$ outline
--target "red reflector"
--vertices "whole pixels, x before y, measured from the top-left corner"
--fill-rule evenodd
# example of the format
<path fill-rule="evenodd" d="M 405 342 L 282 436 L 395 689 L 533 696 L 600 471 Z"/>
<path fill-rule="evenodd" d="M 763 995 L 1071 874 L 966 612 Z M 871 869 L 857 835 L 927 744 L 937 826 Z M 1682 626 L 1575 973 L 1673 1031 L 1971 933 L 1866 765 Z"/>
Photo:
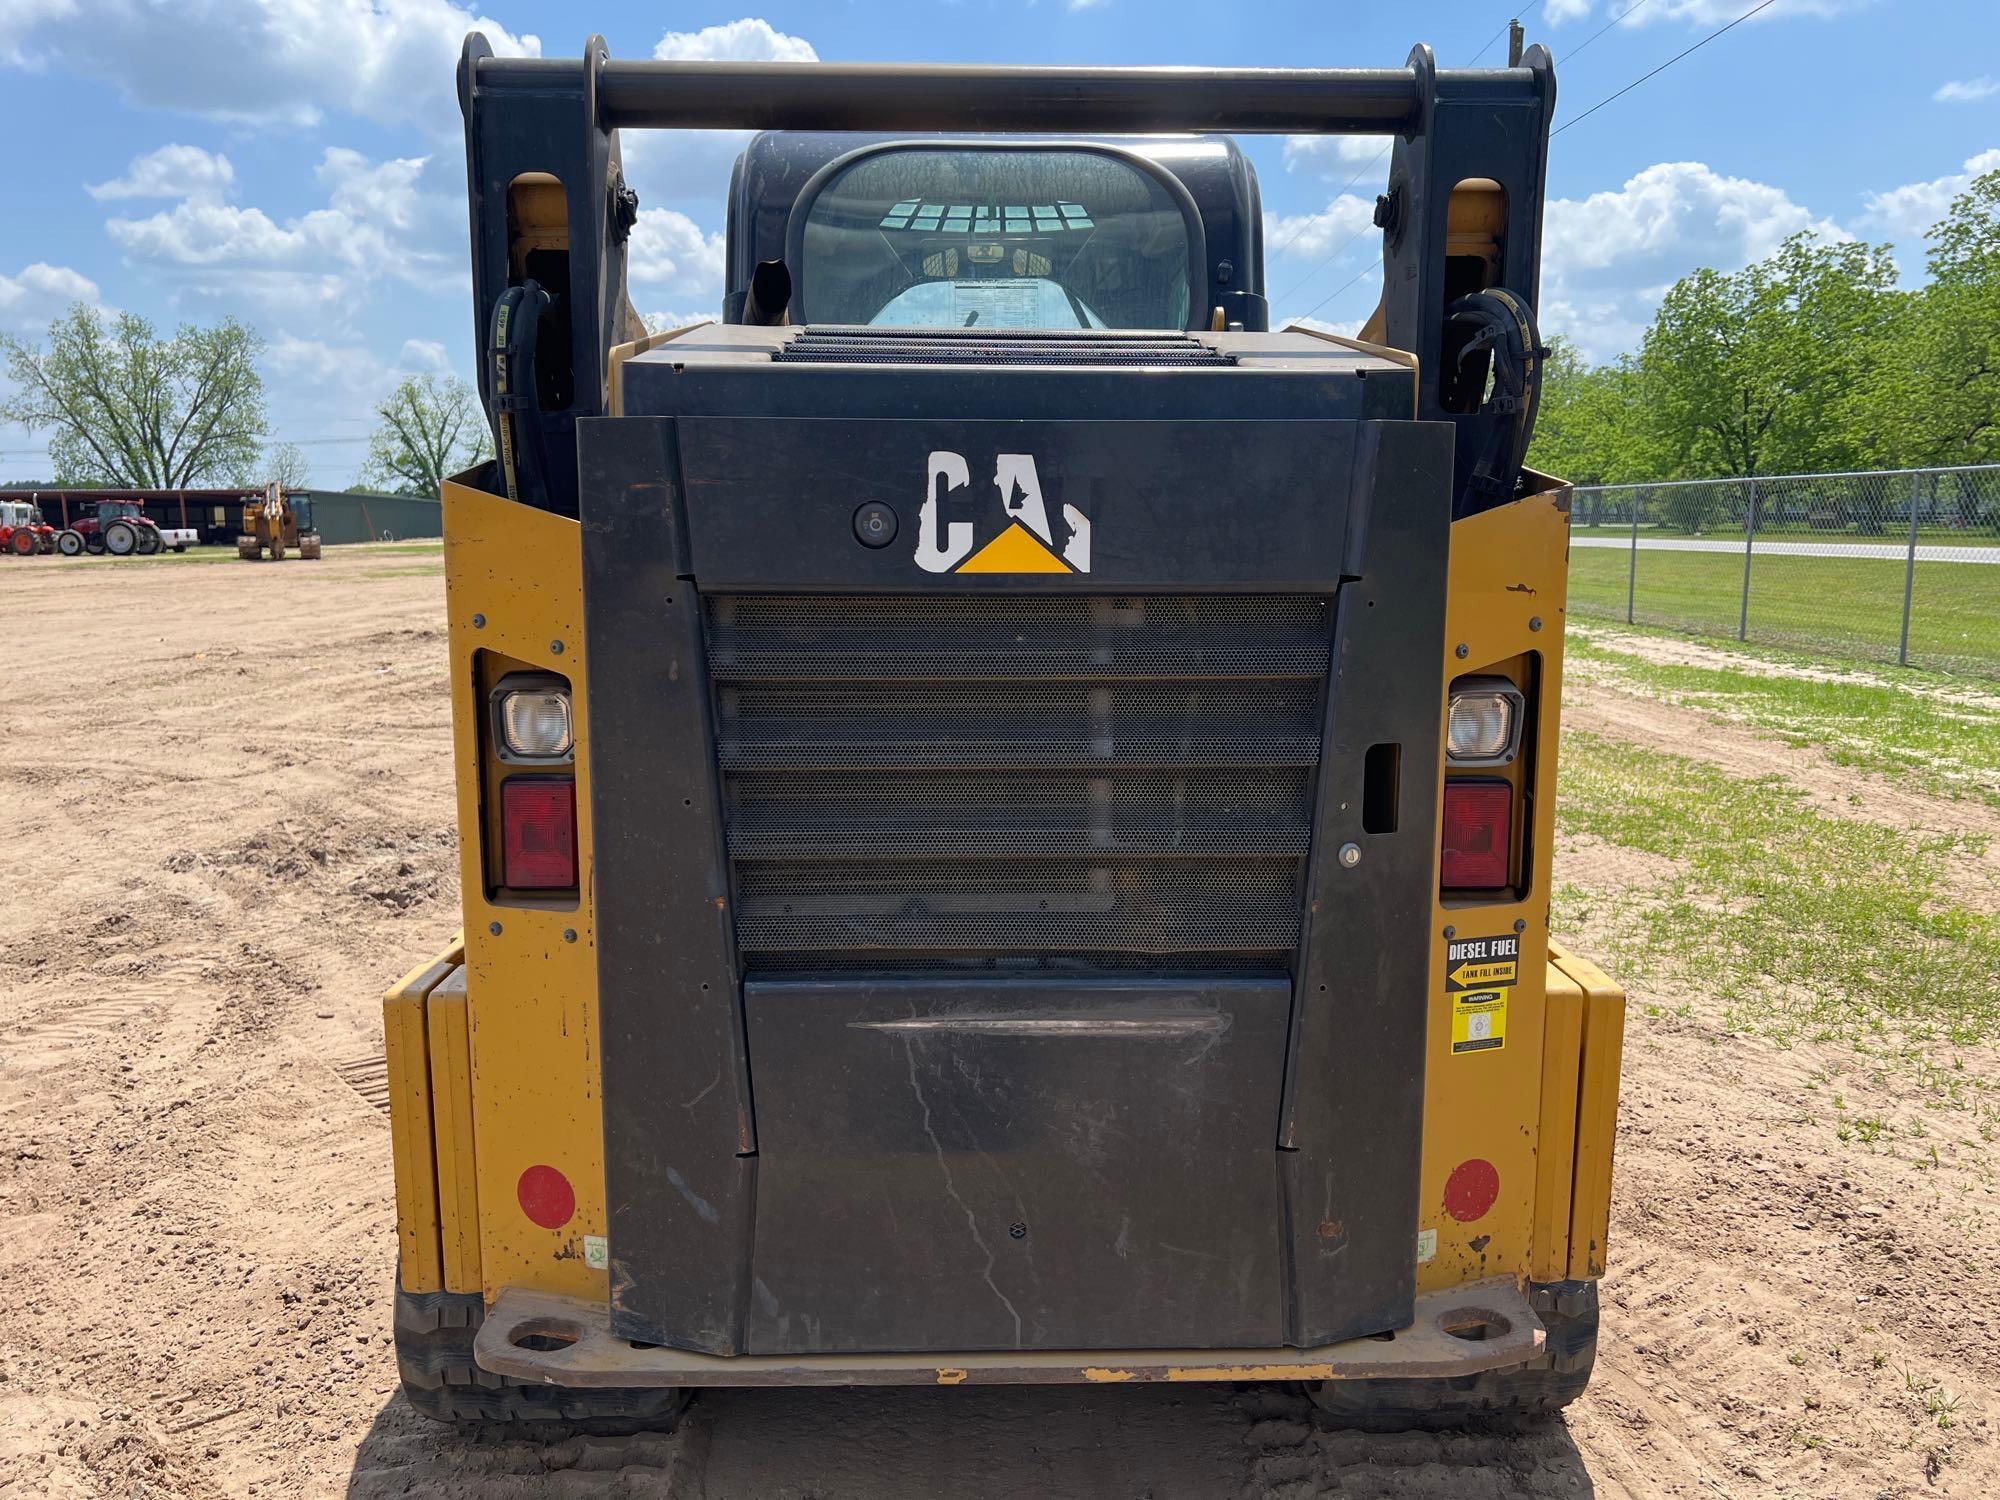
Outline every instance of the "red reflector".
<path fill-rule="evenodd" d="M 503 855 L 502 885 L 515 890 L 567 889 L 577 887 L 574 782 L 567 779 L 512 777 L 501 787 L 501 812 Z"/>
<path fill-rule="evenodd" d="M 1459 1222 L 1474 1222 L 1481 1218 L 1491 1209 L 1498 1197 L 1500 1182 L 1498 1171 L 1491 1162 L 1476 1158 L 1461 1162 L 1449 1175 L 1444 1194 L 1445 1210 Z"/>
<path fill-rule="evenodd" d="M 569 1222 L 575 1211 L 575 1195 L 571 1184 L 562 1172 L 548 1165 L 533 1165 L 522 1173 L 517 1184 L 517 1199 L 525 1215 L 538 1226 L 548 1229 L 558 1229 Z"/>
<path fill-rule="evenodd" d="M 1441 885 L 1446 889 L 1496 889 L 1508 885 L 1511 848 L 1512 788 L 1502 780 L 1447 780 L 1444 791 L 1441 872 Z"/>

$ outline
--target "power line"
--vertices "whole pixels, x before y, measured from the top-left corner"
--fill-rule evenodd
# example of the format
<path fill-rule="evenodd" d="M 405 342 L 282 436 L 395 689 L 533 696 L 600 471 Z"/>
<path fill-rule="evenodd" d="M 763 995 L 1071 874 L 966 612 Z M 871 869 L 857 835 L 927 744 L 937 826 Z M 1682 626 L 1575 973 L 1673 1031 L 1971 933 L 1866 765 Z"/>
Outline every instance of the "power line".
<path fill-rule="evenodd" d="M 1565 55 L 1564 61 L 1569 62 L 1627 18 L 1650 2 L 1650 0 L 1636 0 L 1634 3 L 1614 17 L 1572 51 Z"/>
<path fill-rule="evenodd" d="M 1594 105 L 1589 109 L 1551 132 L 1551 139 L 1643 84 L 1723 34 L 1753 17 L 1773 4 L 1776 0 L 1763 1 Z M 1357 283 L 1380 263 L 1380 256 L 1334 292 L 1323 298 L 1300 317 L 1308 317 Z M 1651 0 L 1636 0 L 1633 5 L 1585 41 L 1576 51 L 1580 51 L 1626 17 Z M 1365 229 L 1353 236 L 1308 275 L 1307 281 L 1321 269 L 1335 259 L 1366 233 Z"/>
<path fill-rule="evenodd" d="M 1295 294 L 1368 232 L 1372 224 L 1358 231 L 1312 268 L 1289 290 L 1276 300 L 1283 302 Z M 1467 66 L 1475 66 L 1516 21 L 1526 20 L 1545 0 L 1534 0 L 1530 5 L 1516 13 L 1487 39 Z M 1334 196 L 1335 203 L 1378 164 L 1392 147 L 1387 143 L 1362 166 Z M 1269 253 L 1274 256 L 1282 254 L 1319 215 L 1307 214 L 1285 242 Z"/>
<path fill-rule="evenodd" d="M 1513 23 L 1517 21 L 1525 22 L 1545 0 L 1534 0 L 1527 7 L 1516 12 L 1483 45 L 1466 66 L 1476 66 L 1493 44 L 1506 34 Z"/>
<path fill-rule="evenodd" d="M 1351 237 L 1325 259 L 1315 265 L 1277 301 L 1282 302 L 1293 295 L 1358 239 L 1368 231 L 1364 228 Z M 1329 208 L 1349 191 L 1362 177 L 1373 169 L 1391 149 L 1385 145 L 1348 180 L 1329 203 Z M 1320 215 L 1308 214 L 1287 241 L 1271 253 L 1275 255 L 1282 254 Z"/>
<path fill-rule="evenodd" d="M 1641 85 L 1710 42 L 1774 4 L 1777 0 L 1763 0 L 1757 5 L 1612 94 L 1568 122 L 1551 132 L 1551 138 L 1562 133 Z"/>
<path fill-rule="evenodd" d="M 1302 318 L 1309 317 L 1320 308 L 1352 287 L 1382 264 L 1379 255 L 1340 287 L 1323 298 L 1305 313 L 1296 316 Z"/>

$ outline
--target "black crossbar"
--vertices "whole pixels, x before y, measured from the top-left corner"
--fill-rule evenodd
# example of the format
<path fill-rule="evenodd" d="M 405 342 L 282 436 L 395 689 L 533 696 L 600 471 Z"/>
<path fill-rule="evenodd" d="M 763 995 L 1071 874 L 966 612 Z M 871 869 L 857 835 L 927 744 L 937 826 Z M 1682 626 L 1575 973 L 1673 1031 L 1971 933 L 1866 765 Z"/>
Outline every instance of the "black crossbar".
<path fill-rule="evenodd" d="M 1205 132 L 1411 135 L 1423 129 L 1426 88 L 1416 69 L 1229 69 L 685 62 L 600 58 L 594 80 L 599 128 L 952 130 L 1045 133 Z M 487 57 L 477 61 L 478 88 L 542 89 L 587 66 L 585 62 Z M 1451 81 L 1507 104 L 1531 98 L 1536 83 L 1522 70 L 1453 71 Z"/>

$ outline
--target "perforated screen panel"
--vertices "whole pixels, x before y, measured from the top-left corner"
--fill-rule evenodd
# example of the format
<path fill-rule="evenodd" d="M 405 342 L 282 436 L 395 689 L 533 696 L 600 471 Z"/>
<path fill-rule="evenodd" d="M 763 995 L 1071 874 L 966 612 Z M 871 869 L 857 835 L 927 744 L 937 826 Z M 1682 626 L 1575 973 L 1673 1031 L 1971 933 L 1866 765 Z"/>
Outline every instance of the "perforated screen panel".
<path fill-rule="evenodd" d="M 1125 968 L 1150 956 L 1196 966 L 1283 967 L 1297 945 L 1324 708 L 1333 601 L 1301 596 L 733 596 L 707 598 L 707 643 L 739 948 L 746 968 L 920 970 L 969 965 Z"/>
<path fill-rule="evenodd" d="M 1049 331 L 1026 329 L 901 328 L 809 326 L 772 353 L 773 363 L 916 364 L 974 364 L 1138 367 L 1213 367 L 1235 365 L 1236 359 L 1184 334 L 1133 334 L 1109 330 Z"/>

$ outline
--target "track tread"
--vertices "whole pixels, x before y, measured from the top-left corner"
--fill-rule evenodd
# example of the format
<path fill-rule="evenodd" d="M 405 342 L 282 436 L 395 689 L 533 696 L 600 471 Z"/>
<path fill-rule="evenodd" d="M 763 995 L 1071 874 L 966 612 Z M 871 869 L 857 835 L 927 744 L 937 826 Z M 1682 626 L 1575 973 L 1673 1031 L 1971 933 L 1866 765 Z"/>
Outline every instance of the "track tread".
<path fill-rule="evenodd" d="M 395 1297 L 394 1336 L 403 1391 L 413 1409 L 435 1420 L 460 1423 L 568 1423 L 607 1435 L 672 1428 L 688 1396 L 672 1388 L 566 1388 L 526 1383 L 480 1369 L 472 1355 L 473 1341 L 484 1316 L 484 1300 L 478 1293 L 409 1293 L 398 1284 Z"/>
<path fill-rule="evenodd" d="M 1446 1429 L 1469 1426 L 1520 1426 L 1552 1417 L 1584 1393 L 1594 1365 L 1599 1325 L 1597 1283 L 1577 1280 L 1534 1287 L 1534 1305 L 1548 1332 L 1544 1353 L 1534 1364 L 1445 1380 L 1392 1379 L 1329 1381 L 1308 1387 L 1307 1393 L 1327 1425 L 1373 1432 Z"/>

